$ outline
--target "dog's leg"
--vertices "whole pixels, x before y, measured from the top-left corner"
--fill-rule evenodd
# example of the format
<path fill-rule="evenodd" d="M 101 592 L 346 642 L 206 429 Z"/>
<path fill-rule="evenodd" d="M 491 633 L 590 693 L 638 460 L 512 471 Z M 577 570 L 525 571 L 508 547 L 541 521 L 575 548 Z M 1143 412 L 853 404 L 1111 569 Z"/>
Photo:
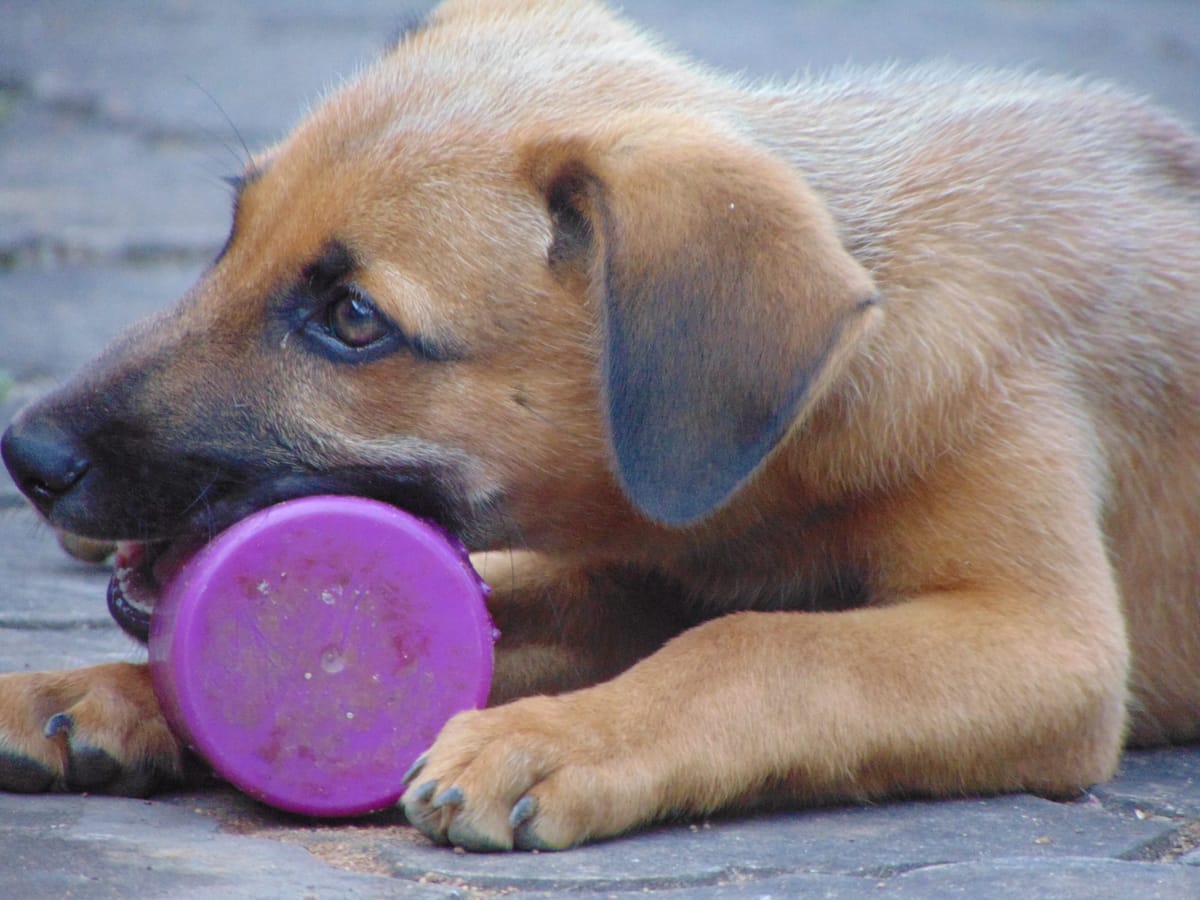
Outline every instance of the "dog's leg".
<path fill-rule="evenodd" d="M 182 780 L 182 751 L 179 743 L 168 728 L 155 698 L 146 665 L 114 663 L 70 671 L 0 674 L 0 790 L 23 792 L 80 791 L 142 796 Z"/>
<path fill-rule="evenodd" d="M 615 676 L 659 648 L 687 626 L 680 604 L 655 596 L 644 580 L 625 572 L 588 572 L 533 553 L 499 553 L 475 554 L 471 560 L 492 587 L 488 608 L 501 635 L 496 645 L 495 670 L 489 705 L 493 706 L 532 694 L 554 694 L 585 687 Z"/>
<path fill-rule="evenodd" d="M 1045 624 L 1038 615 L 1013 616 L 1005 597 L 948 593 L 916 599 L 886 610 L 828 616 L 779 613 L 743 613 L 717 620 L 688 632 L 624 675 L 597 687 L 557 697 L 530 698 L 492 710 L 462 714 L 447 726 L 404 797 L 410 820 L 435 841 L 477 850 L 556 849 L 624 831 L 673 813 L 696 814 L 765 801 L 855 800 L 894 794 L 942 795 L 1024 789 L 1065 796 L 1109 775 L 1115 763 L 1122 713 L 1110 674 L 1083 664 L 1064 674 L 1058 660 L 1087 656 L 1083 642 L 1060 634 L 1031 642 L 1023 630 Z"/>
<path fill-rule="evenodd" d="M 559 848 L 623 831 L 672 814 L 696 814 L 753 803 L 849 800 L 900 794 L 947 795 L 1022 789 L 1063 796 L 1109 776 L 1116 764 L 1124 718 L 1127 654 L 1116 592 L 1097 523 L 1097 502 L 1084 477 L 1044 448 L 1018 464 L 1016 441 L 996 440 L 997 453 L 968 460 L 862 521 L 862 536 L 881 568 L 878 601 L 870 607 L 842 613 L 739 613 L 696 626 L 610 682 L 561 696 L 531 698 L 452 719 L 412 778 L 403 802 L 410 819 L 432 839 L 474 849 Z"/>

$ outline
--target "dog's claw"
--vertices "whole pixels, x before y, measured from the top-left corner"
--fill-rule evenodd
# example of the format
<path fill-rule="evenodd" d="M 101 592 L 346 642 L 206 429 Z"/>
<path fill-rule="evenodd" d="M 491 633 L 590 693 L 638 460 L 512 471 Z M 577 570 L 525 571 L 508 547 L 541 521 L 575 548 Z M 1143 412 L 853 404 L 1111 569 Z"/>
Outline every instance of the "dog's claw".
<path fill-rule="evenodd" d="M 406 787 L 411 784 L 424 768 L 428 761 L 429 755 L 427 752 L 420 755 L 407 770 L 402 778 L 402 785 Z"/>
<path fill-rule="evenodd" d="M 431 780 L 421 785 L 402 798 L 401 806 L 410 824 L 436 844 L 444 845 L 449 843 L 444 830 L 443 816 L 428 803 L 437 790 L 437 780 Z"/>
<path fill-rule="evenodd" d="M 438 784 L 436 780 L 431 780 L 424 783 L 417 788 L 413 795 L 414 800 L 421 803 L 428 803 L 433 797 L 438 788 Z"/>
<path fill-rule="evenodd" d="M 513 808 L 508 821 L 513 830 L 513 844 L 519 849 L 529 851 L 548 851 L 564 849 L 559 846 L 555 846 L 546 841 L 538 832 L 534 820 L 538 813 L 538 804 L 537 799 L 526 794 Z"/>
<path fill-rule="evenodd" d="M 60 713 L 51 717 L 47 722 L 44 731 L 46 737 L 51 738 L 64 733 L 69 735 L 75 726 L 75 720 L 69 713 Z"/>
<path fill-rule="evenodd" d="M 462 806 L 465 802 L 465 795 L 463 791 L 460 787 L 455 786 L 444 791 L 434 798 L 430 804 L 433 809 L 440 809 L 447 806 Z"/>
<path fill-rule="evenodd" d="M 516 829 L 524 823 L 533 818 L 537 813 L 537 803 L 536 799 L 530 796 L 526 795 L 519 800 L 514 806 L 509 817 L 509 823 L 512 828 Z"/>

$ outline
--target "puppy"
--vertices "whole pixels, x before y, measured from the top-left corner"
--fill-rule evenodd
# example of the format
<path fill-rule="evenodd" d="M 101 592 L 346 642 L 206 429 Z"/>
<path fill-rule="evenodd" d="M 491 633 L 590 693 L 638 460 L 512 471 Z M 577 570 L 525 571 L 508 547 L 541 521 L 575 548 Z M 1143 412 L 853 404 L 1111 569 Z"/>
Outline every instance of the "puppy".
<path fill-rule="evenodd" d="M 438 519 L 479 553 L 502 636 L 491 708 L 456 716 L 413 770 L 403 802 L 411 821 L 434 840 L 474 850 L 569 847 L 671 816 L 771 805 L 1024 790 L 1061 798 L 1112 775 L 1124 738 L 1142 744 L 1200 738 L 1200 150 L 1200 140 L 1171 118 L 1117 92 L 1069 81 L 935 69 L 865 73 L 792 86 L 749 88 L 672 56 L 597 4 L 580 0 L 451 0 L 402 37 L 394 51 L 329 99 L 239 176 L 232 230 L 220 255 L 178 305 L 132 330 L 74 380 L 19 415 L 2 442 L 15 481 L 54 526 L 94 539 L 120 539 L 148 585 L 162 548 L 211 533 L 269 502 L 320 492 L 372 496 Z M 180 749 L 158 714 L 143 666 L 106 666 L 76 672 L 8 675 L 0 683 L 0 782 L 10 790 L 148 791 L 178 775 Z M 128 630 L 144 633 L 152 589 L 131 597 L 118 585 L 112 607 Z"/>

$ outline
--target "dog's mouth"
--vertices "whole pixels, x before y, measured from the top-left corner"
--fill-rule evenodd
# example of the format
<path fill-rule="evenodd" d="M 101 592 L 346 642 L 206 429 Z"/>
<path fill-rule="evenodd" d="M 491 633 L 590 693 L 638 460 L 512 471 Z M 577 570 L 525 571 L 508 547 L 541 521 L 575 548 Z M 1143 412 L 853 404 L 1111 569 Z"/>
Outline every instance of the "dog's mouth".
<path fill-rule="evenodd" d="M 127 541 L 118 543 L 114 560 L 114 568 L 107 591 L 107 601 L 110 614 L 125 632 L 145 644 L 149 638 L 151 616 L 164 588 L 187 561 L 204 543 L 198 538 L 174 541 L 142 542 Z"/>
<path fill-rule="evenodd" d="M 456 482 L 447 473 L 436 479 L 374 472 L 356 473 L 353 479 L 342 473 L 320 477 L 299 477 L 273 480 L 259 484 L 253 493 L 227 496 L 219 502 L 209 503 L 181 529 L 171 529 L 177 536 L 165 539 L 121 540 L 116 543 L 114 570 L 108 586 L 107 601 L 111 615 L 125 632 L 142 642 L 148 642 L 152 612 L 164 590 L 188 560 L 220 531 L 267 506 L 316 494 L 364 496 L 387 503 L 435 523 L 470 547 L 488 540 L 488 535 L 474 527 L 480 522 L 460 515 L 467 506 L 457 500 L 462 492 L 455 489 Z"/>

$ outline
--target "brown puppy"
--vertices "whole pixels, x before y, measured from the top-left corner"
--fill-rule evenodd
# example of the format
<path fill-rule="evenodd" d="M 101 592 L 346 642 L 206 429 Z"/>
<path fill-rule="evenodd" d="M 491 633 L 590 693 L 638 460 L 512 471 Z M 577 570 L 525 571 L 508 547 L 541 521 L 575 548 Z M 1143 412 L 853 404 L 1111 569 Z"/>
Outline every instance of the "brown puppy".
<path fill-rule="evenodd" d="M 1200 141 L 1172 119 L 1118 93 L 1073 82 L 949 71 L 883 72 L 783 89 L 748 89 L 670 56 L 592 2 L 461 0 L 444 5 L 361 78 L 339 91 L 243 174 L 228 245 L 180 304 L 133 331 L 74 381 L 24 413 L 4 438 L 4 457 L 18 482 L 54 525 L 85 536 L 154 542 L 193 538 L 281 498 L 332 490 L 375 496 L 441 519 L 477 551 L 522 551 L 480 556 L 502 632 L 494 708 L 453 719 L 412 776 L 404 807 L 430 837 L 474 849 L 570 846 L 667 816 L 758 804 L 1019 790 L 1065 796 L 1112 774 L 1124 736 L 1142 743 L 1200 737 L 1200 232 Z M 146 790 L 178 770 L 178 748 L 155 712 L 144 668 L 123 666 L 0 679 L 0 782 L 9 788 Z M 136 632 L 145 621 L 119 601 L 121 619 Z"/>

